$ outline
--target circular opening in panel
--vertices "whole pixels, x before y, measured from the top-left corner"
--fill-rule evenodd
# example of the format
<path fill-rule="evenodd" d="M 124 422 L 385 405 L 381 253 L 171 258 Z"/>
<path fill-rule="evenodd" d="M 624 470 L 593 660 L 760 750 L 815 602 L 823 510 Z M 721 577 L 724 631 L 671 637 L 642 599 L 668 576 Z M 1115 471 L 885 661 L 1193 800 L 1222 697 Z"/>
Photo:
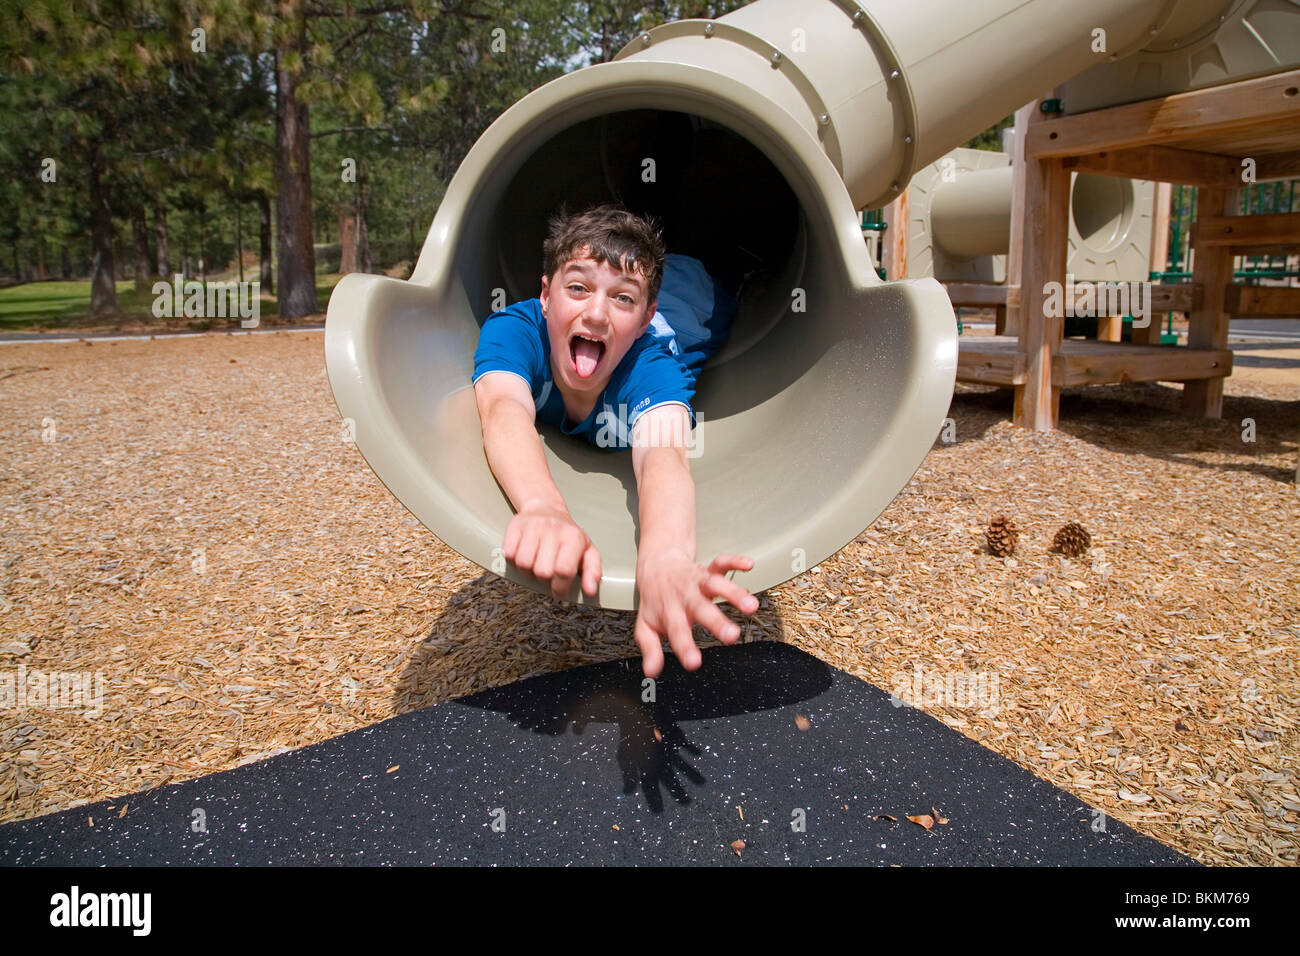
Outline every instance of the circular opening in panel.
<path fill-rule="evenodd" d="M 1090 249 L 1100 252 L 1113 251 L 1123 243 L 1132 226 L 1135 206 L 1135 191 L 1132 181 L 1107 176 L 1080 174 L 1076 177 L 1072 190 L 1071 209 L 1076 228 L 1082 240 Z"/>

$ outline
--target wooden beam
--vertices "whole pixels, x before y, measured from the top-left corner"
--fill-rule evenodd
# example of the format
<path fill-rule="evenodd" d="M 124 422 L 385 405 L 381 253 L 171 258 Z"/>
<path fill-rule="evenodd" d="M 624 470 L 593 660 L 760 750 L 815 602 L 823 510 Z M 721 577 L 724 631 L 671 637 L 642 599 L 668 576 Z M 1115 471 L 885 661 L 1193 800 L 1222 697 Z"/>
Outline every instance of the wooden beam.
<path fill-rule="evenodd" d="M 1163 272 L 1167 267 L 1172 186 L 1168 183 L 1158 181 L 1154 183 L 1151 227 L 1151 240 L 1149 248 L 1149 271 Z M 1136 344 L 1160 345 L 1162 323 L 1157 315 L 1153 315 L 1151 324 L 1144 329 L 1133 329 L 1133 340 Z M 1176 311 L 1171 307 L 1157 309 L 1155 305 L 1155 289 L 1169 287 L 1153 286 L 1153 312 Z"/>
<path fill-rule="evenodd" d="M 1195 246 L 1220 247 L 1285 247 L 1291 245 L 1300 245 L 1300 212 L 1239 216 L 1198 216 L 1193 233 L 1192 241 Z"/>
<path fill-rule="evenodd" d="M 1184 382 L 1218 380 L 1232 372 L 1233 353 L 1227 349 L 1196 349 L 1173 346 L 1135 346 L 1110 342 L 1071 342 L 1055 358 L 1054 378 L 1065 387 L 1145 381 L 1180 381 Z"/>
<path fill-rule="evenodd" d="M 904 188 L 903 192 L 885 208 L 884 219 L 888 225 L 882 244 L 882 264 L 886 271 L 886 280 L 891 281 L 906 278 L 908 270 L 908 252 L 909 202 L 910 188 Z"/>
<path fill-rule="evenodd" d="M 1015 291 L 1015 298 L 1008 297 L 999 334 L 1019 335 L 1020 304 L 1018 294 L 1021 281 L 1024 240 L 1024 213 L 1026 205 L 1026 186 L 1025 143 L 1028 129 L 1046 119 L 1039 108 L 1040 101 L 1036 99 L 1017 110 L 1014 117 L 1015 133 L 1012 146 L 1012 183 L 1011 218 L 1005 283 L 1009 289 Z"/>
<path fill-rule="evenodd" d="M 1238 158 L 1169 147 L 1151 145 L 1137 148 L 1109 150 L 1065 158 L 1065 164 L 1068 169 L 1085 172 L 1144 180 L 1158 180 L 1169 183 L 1211 186 L 1232 186 L 1240 183 L 1243 169 Z"/>
<path fill-rule="evenodd" d="M 1050 282 L 1064 283 L 1067 252 L 1071 177 L 1059 158 L 1027 160 L 1025 167 L 1024 246 L 1020 287 L 1019 348 L 1026 357 L 1026 381 L 1016 386 L 1013 419 L 1020 426 L 1042 431 L 1055 429 L 1059 416 L 1060 384 L 1052 380 L 1053 357 L 1060 350 L 1063 334 L 1064 310 L 1046 309 Z"/>
<path fill-rule="evenodd" d="M 1007 285 L 994 283 L 949 282 L 944 284 L 953 306 L 991 307 L 1005 306 L 1007 302 Z"/>
<path fill-rule="evenodd" d="M 1053 358 L 1055 381 L 1066 387 L 1145 381 L 1187 381 L 1219 379 L 1231 373 L 1233 356 L 1230 349 L 1207 350 L 1173 346 L 1151 346 L 1092 341 L 1064 340 L 1060 350 Z M 963 339 L 959 344 L 958 381 L 1005 386 L 1022 385 L 1027 379 L 1026 357 L 1019 352 L 1017 341 L 1006 337 Z"/>
<path fill-rule="evenodd" d="M 1152 284 L 1152 312 L 1190 312 L 1200 307 L 1201 295 L 1201 287 L 1194 283 L 1175 283 L 1171 284 Z"/>
<path fill-rule="evenodd" d="M 1230 315 L 1239 318 L 1300 318 L 1300 287 L 1277 287 L 1230 285 L 1225 289 L 1223 309 Z"/>
<path fill-rule="evenodd" d="M 1002 284 L 963 282 L 946 282 L 944 286 L 954 306 L 1020 308 L 1020 289 Z M 1168 284 L 1150 283 L 1152 313 L 1174 311 L 1189 312 L 1199 304 L 1199 288 L 1193 283 L 1172 283 Z M 1078 315 L 1086 309 L 1091 315 L 1106 307 L 1111 299 L 1105 292 L 1097 293 L 1097 285 L 1107 286 L 1114 283 L 1073 282 L 1072 288 L 1074 300 L 1070 313 Z"/>
<path fill-rule="evenodd" d="M 1300 151 L 1265 155 L 1257 157 L 1255 176 L 1256 182 L 1296 178 L 1300 178 Z"/>
<path fill-rule="evenodd" d="M 1208 244 L 1202 240 L 1193 244 L 1193 279 L 1202 289 L 1201 305 L 1189 314 L 1188 348 L 1221 350 L 1226 348 L 1229 316 L 1223 308 L 1225 288 L 1232 280 L 1232 255 L 1228 246 Z M 1181 405 L 1183 413 L 1195 417 L 1222 418 L 1223 379 L 1216 377 L 1189 380 L 1184 383 Z M 1236 192 L 1218 188 L 1199 188 L 1196 196 L 1198 220 L 1207 222 L 1229 215 L 1235 204 Z"/>
<path fill-rule="evenodd" d="M 1072 156 L 1099 151 L 1168 143 L 1182 138 L 1271 126 L 1282 129 L 1300 126 L 1300 97 L 1294 93 L 1300 83 L 1300 68 L 1282 73 L 1174 94 L 1169 96 L 1062 117 L 1030 128 L 1026 141 L 1026 156 L 1037 158 Z"/>
<path fill-rule="evenodd" d="M 962 337 L 959 343 L 957 379 L 964 382 L 1005 386 L 1019 385 L 1025 381 L 1025 356 L 1019 352 L 1015 339 L 995 339 Z"/>
<path fill-rule="evenodd" d="M 1075 282 L 1066 289 L 1073 292 L 1073 303 L 1068 303 L 1070 315 L 1104 316 L 1132 314 L 1132 286 L 1128 283 L 1117 283 Z M 1150 308 L 1152 313 L 1172 311 L 1189 312 L 1200 304 L 1199 288 L 1193 283 L 1178 283 L 1166 284 L 1148 283 L 1151 295 Z M 1114 294 L 1106 287 L 1130 285 L 1128 294 L 1122 297 Z M 1112 301 L 1117 307 L 1124 305 L 1127 298 L 1130 312 L 1110 311 Z"/>

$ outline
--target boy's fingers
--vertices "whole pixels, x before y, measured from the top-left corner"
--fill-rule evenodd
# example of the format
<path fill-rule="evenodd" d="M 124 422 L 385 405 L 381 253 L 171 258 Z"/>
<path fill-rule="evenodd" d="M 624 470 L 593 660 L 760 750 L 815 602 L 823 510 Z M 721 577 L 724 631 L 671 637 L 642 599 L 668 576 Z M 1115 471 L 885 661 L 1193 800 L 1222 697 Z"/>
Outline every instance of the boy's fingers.
<path fill-rule="evenodd" d="M 559 547 L 559 541 L 547 535 L 542 535 L 533 568 L 533 573 L 536 578 L 549 580 L 554 574 L 556 563 L 556 553 Z"/>
<path fill-rule="evenodd" d="M 600 555 L 593 543 L 586 548 L 583 556 L 584 582 L 587 593 L 591 596 L 595 596 L 598 592 L 602 572 Z"/>
<path fill-rule="evenodd" d="M 671 647 L 686 671 L 698 670 L 702 663 L 702 658 L 692 636 L 690 620 L 681 604 L 668 609 L 666 613 L 668 636 Z"/>
<path fill-rule="evenodd" d="M 745 613 L 753 613 L 759 606 L 758 599 L 736 583 L 716 573 L 708 578 L 702 586 L 703 591 L 709 595 L 719 597 L 728 601 L 738 609 Z"/>
<path fill-rule="evenodd" d="M 695 608 L 695 620 L 718 638 L 723 644 L 732 644 L 740 638 L 740 627 L 733 622 L 711 601 L 701 598 Z"/>
<path fill-rule="evenodd" d="M 521 533 L 521 538 L 515 558 L 515 563 L 520 569 L 531 572 L 536 561 L 539 544 L 539 537 L 532 527 L 528 525 Z"/>
<path fill-rule="evenodd" d="M 521 539 L 521 522 L 517 516 L 509 522 L 504 538 L 502 548 L 503 556 L 507 559 L 514 562 Z"/>
<path fill-rule="evenodd" d="M 708 566 L 711 573 L 725 573 L 730 570 L 752 570 L 753 563 L 752 559 L 744 556 L 725 554 L 718 554 Z"/>
<path fill-rule="evenodd" d="M 557 552 L 552 581 L 553 591 L 557 597 L 563 599 L 568 593 L 577 574 L 582 552 L 582 546 L 581 542 L 570 539 L 562 542 Z"/>
<path fill-rule="evenodd" d="M 657 678 L 663 670 L 663 656 L 660 637 L 648 623 L 644 615 L 638 615 L 634 631 L 635 638 L 643 658 L 643 671 L 646 677 Z"/>

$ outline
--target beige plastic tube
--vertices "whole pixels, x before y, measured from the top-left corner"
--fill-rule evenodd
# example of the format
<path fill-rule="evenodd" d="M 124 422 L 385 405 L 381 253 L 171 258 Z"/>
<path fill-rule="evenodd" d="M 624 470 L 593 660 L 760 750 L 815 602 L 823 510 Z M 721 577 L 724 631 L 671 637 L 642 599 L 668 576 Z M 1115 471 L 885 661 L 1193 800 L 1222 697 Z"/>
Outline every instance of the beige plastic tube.
<path fill-rule="evenodd" d="M 1012 168 L 1008 167 L 959 173 L 954 182 L 941 185 L 936 191 L 931 206 L 931 224 L 935 240 L 948 255 L 961 258 L 1008 253 L 1009 229 L 1012 210 Z"/>
<path fill-rule="evenodd" d="M 1114 50 L 1157 29 L 1167 0 L 1018 0 L 875 2 L 761 0 L 716 21 L 681 21 L 650 30 L 611 61 L 568 74 L 525 96 L 492 124 L 462 162 L 439 207 L 410 281 L 361 274 L 343 277 L 330 299 L 324 340 L 333 396 L 362 456 L 392 493 L 448 546 L 484 568 L 546 594 L 548 588 L 504 561 L 500 548 L 512 510 L 487 465 L 470 378 L 480 324 L 498 304 L 537 295 L 546 217 L 563 202 L 615 199 L 640 207 L 666 201 L 646 169 L 674 172 L 679 206 L 695 212 L 715 251 L 751 255 L 753 262 L 729 342 L 701 374 L 694 403 L 700 423 L 691 470 L 696 490 L 698 560 L 724 552 L 750 555 L 754 568 L 734 578 L 754 592 L 780 584 L 828 558 L 868 527 L 911 478 L 941 433 L 958 365 L 955 320 L 948 297 L 933 278 L 881 284 L 862 241 L 856 208 L 888 201 L 916 169 L 1090 63 L 1089 30 L 1105 26 Z M 573 586 L 571 600 L 634 609 L 638 502 L 629 453 L 600 451 L 542 428 L 548 467 L 571 512 L 602 553 L 604 575 L 594 602 Z M 690 162 L 709 151 L 736 157 L 729 171 Z"/>
<path fill-rule="evenodd" d="M 855 2 L 851 0 L 759 0 L 714 21 L 679 21 L 650 30 L 621 50 L 618 59 L 651 60 L 698 66 L 742 81 L 759 97 L 783 108 L 818 142 L 841 174 L 855 208 L 883 206 L 902 189 L 914 172 L 1060 82 L 1096 64 L 1100 58 L 1120 56 L 1156 38 L 1175 11 L 1217 11 L 1225 0 L 984 0 L 926 0 Z M 1104 30 L 1107 54 L 1099 55 L 1093 35 Z"/>

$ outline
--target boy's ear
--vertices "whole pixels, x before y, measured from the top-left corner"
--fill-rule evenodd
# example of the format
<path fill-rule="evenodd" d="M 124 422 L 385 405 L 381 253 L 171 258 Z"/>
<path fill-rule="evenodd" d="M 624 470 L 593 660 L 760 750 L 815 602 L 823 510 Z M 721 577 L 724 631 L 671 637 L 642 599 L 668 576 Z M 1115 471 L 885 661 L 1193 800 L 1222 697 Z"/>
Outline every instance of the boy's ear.
<path fill-rule="evenodd" d="M 649 303 L 641 325 L 638 334 L 644 333 L 655 316 L 657 308 L 657 298 Z"/>

